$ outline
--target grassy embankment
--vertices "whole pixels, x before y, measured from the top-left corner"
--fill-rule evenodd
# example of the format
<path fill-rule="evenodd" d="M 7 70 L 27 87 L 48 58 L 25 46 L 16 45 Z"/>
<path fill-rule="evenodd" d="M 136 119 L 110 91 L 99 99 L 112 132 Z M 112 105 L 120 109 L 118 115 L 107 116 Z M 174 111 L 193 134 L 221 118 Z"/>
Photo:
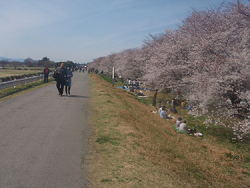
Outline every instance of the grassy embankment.
<path fill-rule="evenodd" d="M 177 107 L 179 114 L 186 119 L 189 126 L 191 125 L 197 128 L 197 130 L 203 133 L 203 137 L 190 136 L 176 132 L 172 128 L 176 120 L 171 120 L 161 119 L 158 114 L 151 113 L 155 108 L 151 106 L 151 97 L 140 99 L 132 93 L 130 93 L 125 90 L 112 86 L 108 77 L 106 81 L 96 74 L 90 74 L 91 101 L 92 113 L 89 120 L 92 128 L 92 135 L 90 138 L 89 155 L 87 161 L 88 165 L 89 179 L 93 186 L 92 187 L 197 187 L 250 187 L 250 148 L 249 144 L 243 143 L 232 143 L 229 138 L 225 129 L 217 127 L 206 130 L 201 123 L 204 119 L 203 117 L 197 119 L 187 114 L 186 110 Z M 172 98 L 166 94 L 160 93 L 157 99 L 168 100 Z M 171 114 L 177 118 L 178 115 Z"/>

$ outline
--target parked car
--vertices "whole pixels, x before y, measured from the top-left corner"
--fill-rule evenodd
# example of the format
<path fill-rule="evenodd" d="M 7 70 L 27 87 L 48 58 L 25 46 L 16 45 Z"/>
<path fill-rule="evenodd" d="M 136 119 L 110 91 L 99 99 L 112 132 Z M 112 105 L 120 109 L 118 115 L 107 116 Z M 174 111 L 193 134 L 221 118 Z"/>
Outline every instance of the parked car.
<path fill-rule="evenodd" d="M 20 68 L 18 68 L 18 70 L 23 70 Z"/>

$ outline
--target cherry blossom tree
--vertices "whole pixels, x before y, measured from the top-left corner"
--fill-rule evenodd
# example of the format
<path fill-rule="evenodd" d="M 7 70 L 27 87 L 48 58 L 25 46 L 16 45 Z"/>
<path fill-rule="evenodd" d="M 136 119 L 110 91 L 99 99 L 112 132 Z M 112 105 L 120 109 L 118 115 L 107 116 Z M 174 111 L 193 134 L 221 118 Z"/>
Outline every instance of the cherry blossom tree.
<path fill-rule="evenodd" d="M 124 78 L 139 79 L 144 80 L 146 84 L 161 90 L 166 89 L 170 89 L 174 91 L 180 89 L 184 97 L 188 100 L 197 104 L 190 113 L 197 116 L 206 114 L 216 118 L 215 124 L 219 124 L 228 127 L 224 120 L 230 121 L 231 117 L 237 115 L 242 108 L 239 104 L 240 100 L 244 100 L 246 104 L 247 108 L 250 101 L 250 92 L 247 83 L 249 83 L 250 61 L 250 6 L 237 0 L 236 3 L 232 3 L 222 4 L 218 7 L 208 9 L 205 11 L 196 11 L 194 8 L 192 11 L 175 30 L 167 30 L 158 35 L 150 35 L 144 39 L 142 48 L 127 49 L 119 53 L 113 54 L 106 57 L 97 58 L 90 65 L 97 67 L 107 67 L 107 72 L 110 72 L 110 66 L 114 66 L 119 74 Z M 242 139 L 250 135 L 250 126 L 247 120 L 239 120 L 238 124 L 234 122 L 232 128 L 237 138 Z M 232 106 L 228 107 L 224 101 L 231 98 Z M 205 123 L 215 123 L 210 118 Z M 211 105 L 218 110 L 211 110 Z"/>

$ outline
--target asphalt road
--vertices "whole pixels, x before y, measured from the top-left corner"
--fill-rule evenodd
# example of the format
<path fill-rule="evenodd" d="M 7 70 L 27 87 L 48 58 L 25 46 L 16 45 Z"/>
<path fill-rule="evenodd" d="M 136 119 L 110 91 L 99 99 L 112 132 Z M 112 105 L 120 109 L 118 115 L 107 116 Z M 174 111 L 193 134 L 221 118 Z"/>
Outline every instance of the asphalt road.
<path fill-rule="evenodd" d="M 59 96 L 55 84 L 52 84 L 23 95 L 9 101 L 0 104 L 0 188 L 74 188 L 87 187 L 89 184 L 86 178 L 85 159 L 87 152 L 87 141 L 90 131 L 87 121 L 89 107 L 88 104 L 90 93 L 88 85 L 88 76 L 86 72 L 84 73 L 75 72 L 72 81 L 71 96 Z"/>

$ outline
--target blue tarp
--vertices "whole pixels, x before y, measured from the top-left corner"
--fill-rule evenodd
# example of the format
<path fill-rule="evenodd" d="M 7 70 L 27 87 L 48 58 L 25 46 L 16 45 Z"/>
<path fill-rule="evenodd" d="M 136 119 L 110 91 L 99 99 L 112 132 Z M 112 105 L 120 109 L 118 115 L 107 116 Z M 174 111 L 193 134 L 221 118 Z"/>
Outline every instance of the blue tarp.
<path fill-rule="evenodd" d="M 130 89 L 125 86 L 123 87 L 127 90 L 128 90 Z M 118 86 L 118 88 L 123 89 L 121 86 Z"/>
<path fill-rule="evenodd" d="M 149 88 L 145 88 L 133 87 L 133 89 L 147 90 L 152 90 Z M 126 90 L 131 90 L 126 86 L 124 86 Z M 120 87 L 119 85 L 118 88 L 122 89 L 121 85 Z"/>

